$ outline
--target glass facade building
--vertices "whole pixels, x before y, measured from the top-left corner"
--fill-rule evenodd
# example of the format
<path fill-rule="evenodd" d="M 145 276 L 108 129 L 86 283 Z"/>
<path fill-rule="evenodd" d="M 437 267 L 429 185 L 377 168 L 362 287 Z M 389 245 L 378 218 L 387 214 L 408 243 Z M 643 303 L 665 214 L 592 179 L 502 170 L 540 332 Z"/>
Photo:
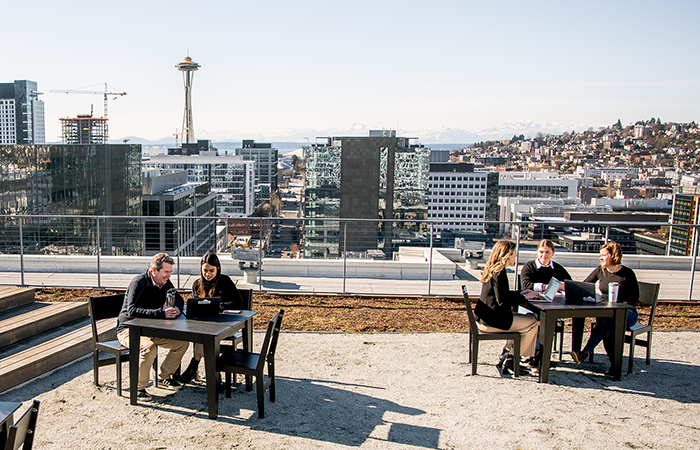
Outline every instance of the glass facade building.
<path fill-rule="evenodd" d="M 304 258 L 320 258 L 339 257 L 343 252 L 365 254 L 369 250 L 382 250 L 389 259 L 398 242 L 411 239 L 425 232 L 425 224 L 419 225 L 415 221 L 427 219 L 428 184 L 430 149 L 421 145 L 411 144 L 408 138 L 395 137 L 395 131 L 385 131 L 377 133 L 371 132 L 369 137 L 333 137 L 318 139 L 318 142 L 305 148 L 306 177 L 304 192 L 304 215 L 308 220 L 305 225 L 303 236 Z M 341 223 L 337 218 L 365 219 Z M 387 219 L 380 223 L 375 219 Z"/>
<path fill-rule="evenodd" d="M 141 145 L 53 145 L 0 145 L 0 214 L 41 215 L 106 215 L 137 216 L 141 214 Z M 95 250 L 89 242 L 97 236 L 94 218 L 47 218 L 25 219 L 23 238 L 26 253 L 64 253 L 89 254 Z M 131 220 L 106 218 L 101 223 L 102 231 L 100 235 L 103 254 L 139 254 L 142 248 L 139 227 Z M 16 233 L 17 226 L 13 220 L 4 217 L 1 229 L 3 233 Z"/>
<path fill-rule="evenodd" d="M 237 156 L 242 156 L 245 161 L 255 161 L 255 206 L 268 202 L 271 194 L 277 193 L 278 189 L 278 159 L 279 161 L 278 149 L 274 148 L 268 143 L 255 143 L 254 140 L 242 140 L 242 147 L 235 150 Z"/>

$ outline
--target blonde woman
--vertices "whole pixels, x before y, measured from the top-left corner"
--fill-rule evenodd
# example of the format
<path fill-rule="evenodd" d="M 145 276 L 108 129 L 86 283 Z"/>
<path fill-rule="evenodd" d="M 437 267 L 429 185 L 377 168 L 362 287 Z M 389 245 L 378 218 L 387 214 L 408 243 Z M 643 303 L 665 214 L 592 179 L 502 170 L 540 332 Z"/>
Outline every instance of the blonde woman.
<path fill-rule="evenodd" d="M 484 331 L 516 331 L 522 333 L 520 355 L 534 358 L 539 323 L 533 316 L 514 313 L 512 307 L 524 303 L 527 299 L 538 298 L 539 294 L 531 290 L 517 291 L 510 291 L 506 268 L 515 265 L 516 251 L 515 243 L 505 240 L 497 242 L 493 247 L 489 260 L 481 274 L 482 290 L 474 311 L 477 321 L 477 326 Z M 502 374 L 506 374 L 513 370 L 512 349 L 513 341 L 508 341 L 500 358 L 497 367 Z M 527 369 L 521 366 L 521 372 L 527 373 Z"/>

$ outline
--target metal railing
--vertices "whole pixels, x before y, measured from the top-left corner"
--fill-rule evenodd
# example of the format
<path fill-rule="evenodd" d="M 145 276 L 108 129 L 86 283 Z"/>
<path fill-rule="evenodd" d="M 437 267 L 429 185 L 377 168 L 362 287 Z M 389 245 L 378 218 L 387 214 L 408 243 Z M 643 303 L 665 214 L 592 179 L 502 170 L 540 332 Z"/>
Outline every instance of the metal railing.
<path fill-rule="evenodd" d="M 163 250 L 176 257 L 178 276 L 180 271 L 180 257 L 202 255 L 207 252 L 228 250 L 230 233 L 250 236 L 245 253 L 262 268 L 263 259 L 290 253 L 297 246 L 296 256 L 317 259 L 342 259 L 342 292 L 346 293 L 347 259 L 375 257 L 383 252 L 386 259 L 391 259 L 400 247 L 428 247 L 427 276 L 429 296 L 433 279 L 433 250 L 439 248 L 454 248 L 454 238 L 462 235 L 491 243 L 501 238 L 503 229 L 510 228 L 510 238 L 515 241 L 519 250 L 528 237 L 533 241 L 555 236 L 551 230 L 564 229 L 574 232 L 597 232 L 600 237 L 587 253 L 597 253 L 598 241 L 616 240 L 629 246 L 634 246 L 634 230 L 662 230 L 671 236 L 671 229 L 682 229 L 689 238 L 685 246 L 690 249 L 691 275 L 688 298 L 692 300 L 692 295 L 698 250 L 698 225 L 645 222 L 614 223 L 608 222 L 538 222 L 520 221 L 498 222 L 473 220 L 398 220 L 319 218 L 313 217 L 291 218 L 274 217 L 254 218 L 223 218 L 204 216 L 197 217 L 53 215 L 0 215 L 0 254 L 19 255 L 20 284 L 25 285 L 25 255 L 92 255 L 96 257 L 97 285 L 102 286 L 102 257 L 106 255 L 149 256 Z M 477 226 L 494 231 L 491 235 L 468 231 L 455 233 L 446 229 L 456 224 Z M 262 290 L 262 276 L 258 283 Z M 369 250 L 374 250 L 376 254 L 371 256 Z M 539 228 L 533 231 L 533 224 Z"/>

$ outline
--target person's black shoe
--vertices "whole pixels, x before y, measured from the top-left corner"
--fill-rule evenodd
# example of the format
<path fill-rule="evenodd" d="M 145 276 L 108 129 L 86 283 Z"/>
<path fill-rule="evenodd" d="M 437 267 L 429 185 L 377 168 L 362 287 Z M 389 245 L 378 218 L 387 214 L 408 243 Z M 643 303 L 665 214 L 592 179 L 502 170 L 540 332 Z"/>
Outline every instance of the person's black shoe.
<path fill-rule="evenodd" d="M 514 359 L 512 355 L 508 355 L 504 362 L 499 370 L 503 376 L 504 375 L 514 373 Z M 529 375 L 530 371 L 521 362 L 519 365 L 519 376 Z"/>
<path fill-rule="evenodd" d="M 199 364 L 201 360 L 197 360 L 194 358 L 192 358 L 188 366 L 185 370 L 180 376 L 178 380 L 182 385 L 187 384 L 191 382 L 196 377 L 198 370 Z"/>
<path fill-rule="evenodd" d="M 170 378 L 165 380 L 161 381 L 162 386 L 166 389 L 174 390 L 178 390 L 182 389 L 183 385 L 174 379 Z"/>
<path fill-rule="evenodd" d="M 145 402 L 150 402 L 153 400 L 151 395 L 144 389 L 142 389 L 137 391 L 137 400 Z"/>
<path fill-rule="evenodd" d="M 588 351 L 582 350 L 584 351 L 572 351 L 570 354 L 573 360 L 576 364 L 580 364 L 586 360 L 587 358 L 588 360 L 589 355 Z"/>

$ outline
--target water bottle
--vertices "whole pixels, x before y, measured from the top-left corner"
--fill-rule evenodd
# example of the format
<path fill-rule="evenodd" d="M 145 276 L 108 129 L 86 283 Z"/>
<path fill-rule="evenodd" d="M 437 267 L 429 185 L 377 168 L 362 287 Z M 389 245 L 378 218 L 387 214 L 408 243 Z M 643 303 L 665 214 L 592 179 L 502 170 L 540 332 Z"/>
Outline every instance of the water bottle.
<path fill-rule="evenodd" d="M 608 286 L 608 294 L 609 302 L 617 302 L 618 300 L 619 287 L 619 283 L 617 282 L 610 282 Z"/>

